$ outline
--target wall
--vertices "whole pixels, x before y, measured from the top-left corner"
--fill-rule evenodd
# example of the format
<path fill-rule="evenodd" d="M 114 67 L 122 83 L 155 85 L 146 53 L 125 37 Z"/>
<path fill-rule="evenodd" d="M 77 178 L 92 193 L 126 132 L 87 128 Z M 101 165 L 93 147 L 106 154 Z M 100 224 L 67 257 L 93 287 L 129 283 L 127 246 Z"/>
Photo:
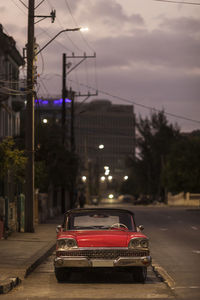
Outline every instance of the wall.
<path fill-rule="evenodd" d="M 173 195 L 170 193 L 168 193 L 168 205 L 173 206 L 195 206 L 200 207 L 200 194 L 194 194 L 187 192 L 189 193 L 180 192 L 182 193 L 176 194 L 178 195 Z"/>

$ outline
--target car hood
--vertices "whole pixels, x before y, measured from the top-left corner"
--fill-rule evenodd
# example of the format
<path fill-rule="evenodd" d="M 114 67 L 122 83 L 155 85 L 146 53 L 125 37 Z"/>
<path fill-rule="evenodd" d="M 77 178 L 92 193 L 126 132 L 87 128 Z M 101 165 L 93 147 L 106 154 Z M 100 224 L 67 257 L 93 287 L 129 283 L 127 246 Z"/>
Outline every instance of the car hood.
<path fill-rule="evenodd" d="M 131 237 L 139 235 L 137 233 L 133 235 L 133 232 L 129 232 L 120 230 L 114 230 L 98 231 L 94 230 L 96 231 L 74 231 L 62 232 L 62 234 L 57 238 L 71 238 L 69 237 L 76 239 L 79 248 L 80 247 L 127 247 L 129 241 Z"/>

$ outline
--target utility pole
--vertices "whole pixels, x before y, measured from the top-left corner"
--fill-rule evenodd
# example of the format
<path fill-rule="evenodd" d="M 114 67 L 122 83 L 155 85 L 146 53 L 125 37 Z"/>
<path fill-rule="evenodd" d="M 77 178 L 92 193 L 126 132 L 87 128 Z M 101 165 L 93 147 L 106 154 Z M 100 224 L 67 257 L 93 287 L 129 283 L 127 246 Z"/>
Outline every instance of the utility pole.
<path fill-rule="evenodd" d="M 62 66 L 62 144 L 65 145 L 66 127 L 66 109 L 65 100 L 67 95 L 66 82 L 66 55 L 67 54 L 63 53 Z"/>
<path fill-rule="evenodd" d="M 67 94 L 66 81 L 66 55 L 67 54 L 63 53 L 62 60 L 62 124 L 61 128 L 62 138 L 62 143 L 65 148 L 66 145 L 66 104 L 65 102 Z M 65 213 L 66 209 L 65 198 L 65 187 L 62 187 L 61 190 L 61 209 L 62 213 Z"/>
<path fill-rule="evenodd" d="M 92 58 L 96 57 L 96 53 L 92 56 L 86 56 L 86 54 L 80 56 L 76 56 L 72 52 L 72 56 L 68 56 L 67 57 L 65 53 L 63 53 L 62 60 L 62 118 L 61 123 L 62 139 L 62 143 L 66 148 L 66 97 L 68 97 L 71 101 L 71 108 L 70 113 L 71 117 L 70 124 L 70 148 L 72 156 L 75 152 L 75 147 L 74 126 L 74 116 L 75 118 L 74 109 L 74 102 L 75 92 L 70 89 L 71 90 L 68 90 L 66 85 L 67 75 L 77 67 L 85 60 L 88 58 Z M 73 177 L 72 180 L 70 184 L 70 208 L 72 208 L 74 204 L 74 197 L 75 181 Z M 61 209 L 64 214 L 66 208 L 65 197 L 65 189 L 66 188 L 62 187 L 61 192 Z M 71 67 L 71 63 L 67 64 L 67 58 L 77 58 L 81 59 L 75 66 Z M 77 96 L 86 96 L 79 93 Z M 70 69 L 66 73 L 66 67 Z M 87 97 L 91 96 L 93 95 L 88 93 Z M 96 96 L 97 94 L 98 93 L 94 94 Z M 75 29 L 76 30 L 80 28 Z"/>
<path fill-rule="evenodd" d="M 27 55 L 27 95 L 26 118 L 26 132 L 25 136 L 26 146 L 27 161 L 26 172 L 25 202 L 25 232 L 34 232 L 33 212 L 34 194 L 34 93 L 33 88 L 34 90 L 33 70 L 34 50 L 34 14 L 35 0 L 29 0 L 28 13 L 28 32 Z"/>
<path fill-rule="evenodd" d="M 74 111 L 74 103 L 75 93 L 70 87 L 70 97 L 69 97 L 71 101 L 71 115 L 70 128 L 71 126 L 70 131 L 70 140 L 71 152 L 74 153 L 75 151 L 75 144 L 74 127 L 75 116 Z"/>

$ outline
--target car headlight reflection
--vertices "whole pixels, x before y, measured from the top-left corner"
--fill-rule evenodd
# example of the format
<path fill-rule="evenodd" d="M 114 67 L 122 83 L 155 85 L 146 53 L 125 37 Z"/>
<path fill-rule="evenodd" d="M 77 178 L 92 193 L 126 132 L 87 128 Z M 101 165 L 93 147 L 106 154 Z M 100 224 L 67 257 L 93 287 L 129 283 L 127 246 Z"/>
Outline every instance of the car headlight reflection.
<path fill-rule="evenodd" d="M 148 239 L 138 238 L 134 238 L 130 240 L 129 244 L 129 248 L 148 248 L 149 246 Z"/>
<path fill-rule="evenodd" d="M 77 248 L 77 244 L 75 239 L 71 238 L 67 239 L 61 239 L 57 240 L 57 247 L 63 249 L 73 248 Z"/>

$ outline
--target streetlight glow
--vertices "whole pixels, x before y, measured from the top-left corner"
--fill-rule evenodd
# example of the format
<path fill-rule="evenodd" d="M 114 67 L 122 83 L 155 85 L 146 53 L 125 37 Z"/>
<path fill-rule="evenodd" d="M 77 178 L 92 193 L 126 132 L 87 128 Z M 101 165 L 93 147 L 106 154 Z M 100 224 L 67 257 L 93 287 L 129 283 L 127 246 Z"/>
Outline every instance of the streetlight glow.
<path fill-rule="evenodd" d="M 85 182 L 86 182 L 87 178 L 86 176 L 82 176 L 82 181 Z"/>
<path fill-rule="evenodd" d="M 127 174 L 125 177 L 124 175 L 124 180 L 127 180 L 128 178 Z"/>
<path fill-rule="evenodd" d="M 101 144 L 97 147 L 100 149 L 104 149 L 104 145 L 102 144 Z"/>
<path fill-rule="evenodd" d="M 81 26 L 80 31 L 83 32 L 89 31 L 89 28 L 87 27 L 82 27 Z"/>
<path fill-rule="evenodd" d="M 47 122 L 49 121 L 45 118 L 41 121 L 45 124 L 49 123 Z"/>
<path fill-rule="evenodd" d="M 101 176 L 101 178 L 100 178 L 103 183 L 105 180 L 105 176 Z"/>
<path fill-rule="evenodd" d="M 110 171 L 108 168 L 106 171 L 105 169 L 105 175 L 109 175 Z"/>
<path fill-rule="evenodd" d="M 108 175 L 108 180 L 111 181 L 112 181 L 113 176 L 112 178 L 111 174 L 109 177 Z"/>

